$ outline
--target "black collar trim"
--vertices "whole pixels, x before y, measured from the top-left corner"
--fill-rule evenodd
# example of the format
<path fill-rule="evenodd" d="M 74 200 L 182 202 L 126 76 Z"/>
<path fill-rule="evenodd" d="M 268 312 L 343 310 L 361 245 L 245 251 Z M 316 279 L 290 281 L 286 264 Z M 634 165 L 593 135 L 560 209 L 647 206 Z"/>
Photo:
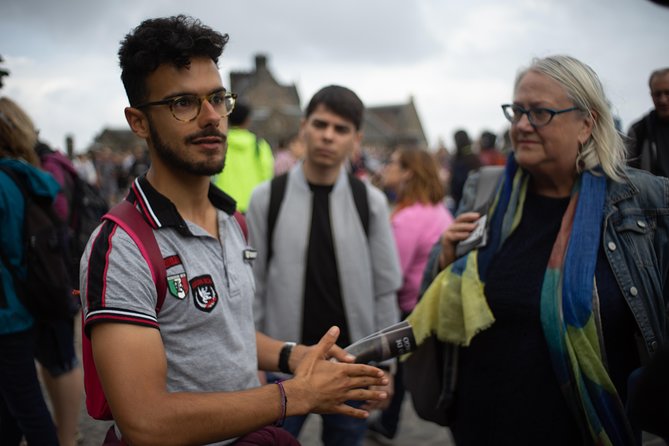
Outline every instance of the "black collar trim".
<path fill-rule="evenodd" d="M 186 234 L 191 234 L 186 223 L 179 213 L 175 205 L 166 197 L 157 191 L 149 182 L 146 178 L 145 174 L 136 179 L 132 184 L 130 190 L 126 199 L 137 206 L 145 218 L 154 229 L 166 227 L 172 227 Z M 211 183 L 208 194 L 208 197 L 214 206 L 230 215 L 234 214 L 236 207 L 236 202 L 229 196 L 212 184 Z"/>

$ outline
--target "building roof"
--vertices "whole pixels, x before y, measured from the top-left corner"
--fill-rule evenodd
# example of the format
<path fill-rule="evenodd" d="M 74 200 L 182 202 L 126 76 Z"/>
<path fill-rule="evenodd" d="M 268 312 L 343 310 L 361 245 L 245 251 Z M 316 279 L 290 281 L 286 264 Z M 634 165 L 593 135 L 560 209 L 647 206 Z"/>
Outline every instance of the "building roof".
<path fill-rule="evenodd" d="M 119 151 L 131 149 L 137 146 L 147 146 L 144 140 L 133 133 L 130 129 L 109 128 L 105 128 L 94 138 L 94 142 L 89 149 L 95 150 L 106 146 L 110 147 L 113 151 Z"/>
<path fill-rule="evenodd" d="M 287 85 L 282 85 L 274 78 L 267 65 L 267 56 L 260 54 L 255 56 L 255 68 L 250 71 L 232 71 L 230 74 L 230 80 L 231 90 L 236 93 L 240 99 L 250 103 L 255 107 L 268 107 L 272 108 L 280 106 L 293 106 L 299 109 L 300 105 L 300 98 L 295 84 Z"/>
<path fill-rule="evenodd" d="M 274 149 L 278 146 L 278 142 L 299 130 L 302 113 L 299 95 L 295 84 L 282 85 L 274 77 L 267 64 L 267 56 L 263 54 L 256 54 L 254 68 L 249 71 L 231 71 L 230 76 L 231 91 L 237 93 L 239 101 L 248 104 L 251 109 L 251 130 L 267 140 Z M 408 103 L 366 107 L 363 128 L 364 134 L 363 145 L 385 150 L 391 150 L 398 145 L 408 145 L 427 148 L 427 140 L 415 105 L 414 98 L 410 97 Z M 128 129 L 104 129 L 95 139 L 94 147 L 107 145 L 117 150 L 133 147 L 144 142 Z"/>
<path fill-rule="evenodd" d="M 408 103 L 402 104 L 367 107 L 365 114 L 365 121 L 364 126 L 365 136 L 362 144 L 386 146 L 390 148 L 397 145 L 409 145 L 427 148 L 427 140 L 419 117 L 415 105 L 413 97 L 410 97 Z"/>
<path fill-rule="evenodd" d="M 250 71 L 231 71 L 230 76 L 231 90 L 238 94 L 238 100 L 248 104 L 251 109 L 251 121 L 250 130 L 267 140 L 274 149 L 281 140 L 296 132 L 299 128 L 301 117 L 300 98 L 295 84 L 285 85 L 280 84 L 272 74 L 267 65 L 267 56 L 258 53 L 255 57 L 255 68 Z"/>

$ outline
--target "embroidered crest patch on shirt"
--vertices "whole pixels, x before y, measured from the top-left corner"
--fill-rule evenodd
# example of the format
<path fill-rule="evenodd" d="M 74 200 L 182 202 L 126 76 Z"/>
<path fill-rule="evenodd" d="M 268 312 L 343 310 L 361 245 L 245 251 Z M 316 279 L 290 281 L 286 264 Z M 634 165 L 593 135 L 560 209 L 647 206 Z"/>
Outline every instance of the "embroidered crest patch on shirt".
<path fill-rule="evenodd" d="M 170 294 L 177 299 L 182 300 L 188 295 L 189 287 L 188 279 L 184 270 L 182 261 L 179 255 L 172 255 L 164 259 L 164 263 L 167 271 L 167 287 Z"/>
<path fill-rule="evenodd" d="M 183 300 L 187 296 L 189 289 L 189 285 L 187 277 L 185 273 L 180 273 L 176 274 L 170 275 L 167 278 L 168 289 L 171 295 L 178 299 Z"/>
<path fill-rule="evenodd" d="M 205 312 L 211 312 L 218 302 L 218 295 L 216 291 L 212 277 L 209 275 L 203 275 L 192 279 L 190 282 L 190 286 L 192 291 L 193 299 L 196 308 Z"/>

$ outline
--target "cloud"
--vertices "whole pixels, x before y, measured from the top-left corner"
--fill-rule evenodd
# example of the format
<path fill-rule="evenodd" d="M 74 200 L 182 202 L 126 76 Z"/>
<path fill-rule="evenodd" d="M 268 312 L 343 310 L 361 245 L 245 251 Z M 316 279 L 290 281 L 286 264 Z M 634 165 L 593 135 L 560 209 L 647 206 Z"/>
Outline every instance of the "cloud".
<path fill-rule="evenodd" d="M 12 72 L 7 82 L 6 91 L 1 92 L 18 101 L 30 114 L 40 130 L 40 135 L 48 142 L 56 147 L 63 148 L 65 134 L 74 133 L 76 147 L 81 150 L 91 143 L 94 135 L 106 124 L 124 128 L 123 108 L 127 102 L 118 75 L 119 71 L 113 59 L 101 55 L 75 58 L 63 64 L 53 64 L 43 59 L 16 58 L 6 57 L 7 65 L 12 67 Z"/>
<path fill-rule="evenodd" d="M 504 2 L 489 0 L 470 0 L 466 2 L 431 0 L 369 2 L 350 0 L 326 3 L 301 0 L 282 2 L 263 0 L 204 0 L 185 4 L 181 1 L 118 0 L 111 2 L 69 0 L 67 6 L 47 0 L 3 0 L 0 29 L 11 38 L 3 41 L 0 52 L 6 60 L 2 67 L 12 71 L 2 91 L 26 107 L 52 143 L 61 146 L 66 133 L 74 133 L 79 148 L 85 147 L 104 126 L 124 127 L 123 108 L 127 103 L 120 81 L 116 55 L 121 38 L 144 19 L 186 12 L 232 37 L 220 63 L 225 84 L 230 70 L 252 70 L 256 52 L 268 54 L 270 68 L 281 83 L 296 84 L 304 103 L 321 86 L 336 82 L 354 89 L 368 106 L 404 102 L 412 95 L 431 143 L 441 135 L 450 146 L 452 132 L 457 128 L 466 127 L 474 137 L 483 127 L 501 131 L 506 125 L 498 104 L 509 101 L 515 73 L 535 57 L 558 53 L 572 54 L 592 66 L 599 74 L 614 106 L 626 127 L 651 107 L 646 78 L 653 69 L 669 64 L 669 11 L 646 0 L 511 0 Z"/>

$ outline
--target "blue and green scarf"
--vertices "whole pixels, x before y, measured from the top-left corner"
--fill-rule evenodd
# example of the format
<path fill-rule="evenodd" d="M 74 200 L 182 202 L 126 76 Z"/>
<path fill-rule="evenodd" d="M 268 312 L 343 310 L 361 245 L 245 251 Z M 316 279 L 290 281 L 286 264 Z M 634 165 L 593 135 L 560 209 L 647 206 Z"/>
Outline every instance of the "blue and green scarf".
<path fill-rule="evenodd" d="M 540 313 L 542 326 L 557 379 L 568 404 L 596 445 L 625 445 L 636 444 L 621 401 L 606 369 L 597 309 L 593 310 L 593 303 L 598 300 L 595 282 L 595 270 L 601 234 L 606 186 L 605 176 L 584 172 L 577 180 L 550 256 L 541 291 Z M 442 341 L 468 347 L 474 335 L 494 324 L 494 318 L 487 304 L 484 288 L 489 264 L 501 245 L 517 227 L 521 219 L 530 175 L 518 167 L 512 155 L 508 161 L 502 181 L 489 212 L 490 223 L 489 242 L 484 248 L 473 250 L 453 263 L 436 277 L 408 319 L 413 328 L 418 344 L 434 333 Z"/>

